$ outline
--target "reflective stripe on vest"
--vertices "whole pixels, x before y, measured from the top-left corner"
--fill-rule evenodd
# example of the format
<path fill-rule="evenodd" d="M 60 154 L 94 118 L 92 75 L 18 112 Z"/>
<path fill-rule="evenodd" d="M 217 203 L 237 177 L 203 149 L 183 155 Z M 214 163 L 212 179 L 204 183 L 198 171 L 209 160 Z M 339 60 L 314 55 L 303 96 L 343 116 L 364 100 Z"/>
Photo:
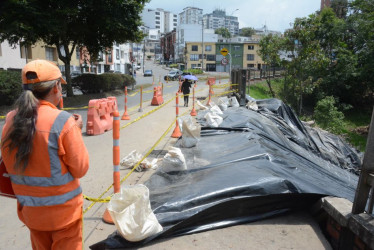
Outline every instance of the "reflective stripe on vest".
<path fill-rule="evenodd" d="M 64 194 L 60 195 L 43 197 L 26 196 L 22 195 L 16 195 L 17 199 L 20 203 L 21 205 L 26 206 L 43 206 L 58 205 L 63 204 L 78 195 L 82 193 L 82 190 L 80 186 L 74 190 Z"/>
<path fill-rule="evenodd" d="M 50 161 L 51 173 L 51 177 L 37 177 L 14 175 L 10 175 L 11 181 L 16 184 L 23 185 L 44 187 L 57 186 L 64 185 L 74 180 L 74 179 L 69 172 L 63 175 L 61 173 L 61 167 L 60 160 L 58 154 L 58 139 L 63 128 L 68 119 L 72 116 L 69 112 L 62 111 L 57 117 L 54 122 L 50 131 L 48 141 L 48 149 Z M 62 204 L 67 201 L 73 198 L 81 192 L 81 188 L 79 186 L 77 189 L 61 195 L 52 196 L 44 197 L 22 196 L 16 195 L 20 203 L 24 206 L 42 206 Z"/>

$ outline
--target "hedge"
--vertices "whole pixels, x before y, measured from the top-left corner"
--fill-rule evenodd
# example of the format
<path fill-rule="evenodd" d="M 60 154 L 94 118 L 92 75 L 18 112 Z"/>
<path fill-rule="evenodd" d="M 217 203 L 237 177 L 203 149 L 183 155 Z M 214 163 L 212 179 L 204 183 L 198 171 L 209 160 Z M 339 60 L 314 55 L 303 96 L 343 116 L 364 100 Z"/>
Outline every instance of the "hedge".
<path fill-rule="evenodd" d="M 126 86 L 131 86 L 135 83 L 135 79 L 130 76 L 126 74 L 108 73 L 98 75 L 94 74 L 83 74 L 73 79 L 72 80 L 72 85 L 79 88 L 83 94 L 90 93 L 97 93 L 109 91 L 118 89 L 122 89 Z"/>
<path fill-rule="evenodd" d="M 23 88 L 22 87 L 22 81 L 21 74 L 20 72 L 12 71 L 8 71 L 0 70 L 0 105 L 11 105 L 15 102 L 22 92 Z"/>

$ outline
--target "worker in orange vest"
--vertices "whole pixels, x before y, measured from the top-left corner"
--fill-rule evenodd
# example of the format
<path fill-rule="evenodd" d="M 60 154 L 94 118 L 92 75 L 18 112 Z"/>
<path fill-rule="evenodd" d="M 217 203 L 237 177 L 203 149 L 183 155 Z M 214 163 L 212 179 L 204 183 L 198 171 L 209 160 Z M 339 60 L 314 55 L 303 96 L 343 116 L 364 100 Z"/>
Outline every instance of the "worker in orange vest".
<path fill-rule="evenodd" d="M 79 179 L 85 175 L 89 167 L 89 159 L 87 150 L 82 139 L 81 130 L 83 125 L 81 116 L 58 110 L 57 106 L 62 98 L 62 89 L 61 84 L 66 84 L 58 67 L 51 62 L 44 60 L 35 60 L 25 65 L 22 71 L 23 92 L 16 102 L 14 110 L 10 111 L 7 115 L 1 138 L 1 154 L 7 170 L 10 176 L 13 189 L 17 199 L 17 210 L 19 218 L 29 229 L 33 249 L 82 249 L 82 216 L 83 198 Z"/>

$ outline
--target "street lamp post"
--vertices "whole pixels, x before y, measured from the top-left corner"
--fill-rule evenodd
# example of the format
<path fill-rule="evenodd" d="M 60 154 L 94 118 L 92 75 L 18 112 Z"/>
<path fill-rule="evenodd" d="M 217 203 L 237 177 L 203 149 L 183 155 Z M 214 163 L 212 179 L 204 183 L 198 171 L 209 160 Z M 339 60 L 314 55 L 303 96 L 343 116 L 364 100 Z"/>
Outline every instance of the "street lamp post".
<path fill-rule="evenodd" d="M 202 27 L 202 63 L 201 68 L 204 72 L 204 27 L 203 18 L 201 19 Z"/>
<path fill-rule="evenodd" d="M 228 53 L 230 56 L 229 67 L 229 71 L 231 77 L 232 60 L 231 49 L 231 34 L 230 32 L 229 47 L 229 53 Z M 234 13 L 235 12 L 239 10 L 240 9 L 236 9 L 231 13 L 230 18 L 230 27 L 231 25 L 231 17 Z"/>

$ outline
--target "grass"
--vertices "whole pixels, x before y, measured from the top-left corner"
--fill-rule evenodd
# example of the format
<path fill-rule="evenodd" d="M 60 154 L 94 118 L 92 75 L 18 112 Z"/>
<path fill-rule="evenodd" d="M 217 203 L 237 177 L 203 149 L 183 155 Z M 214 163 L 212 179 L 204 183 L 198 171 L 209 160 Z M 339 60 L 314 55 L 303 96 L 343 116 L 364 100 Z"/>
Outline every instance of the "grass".
<path fill-rule="evenodd" d="M 345 117 L 343 121 L 345 130 L 340 135 L 343 137 L 354 147 L 363 153 L 366 149 L 367 138 L 366 127 L 370 124 L 371 116 L 371 111 L 357 110 L 352 110 L 344 113 Z M 261 99 L 272 98 L 271 94 L 266 81 L 262 81 L 251 85 L 247 90 L 247 94 L 256 99 Z M 272 80 L 271 84 L 277 98 L 279 92 L 283 85 L 280 81 Z M 300 120 L 307 121 L 314 119 L 312 115 L 300 116 Z"/>

